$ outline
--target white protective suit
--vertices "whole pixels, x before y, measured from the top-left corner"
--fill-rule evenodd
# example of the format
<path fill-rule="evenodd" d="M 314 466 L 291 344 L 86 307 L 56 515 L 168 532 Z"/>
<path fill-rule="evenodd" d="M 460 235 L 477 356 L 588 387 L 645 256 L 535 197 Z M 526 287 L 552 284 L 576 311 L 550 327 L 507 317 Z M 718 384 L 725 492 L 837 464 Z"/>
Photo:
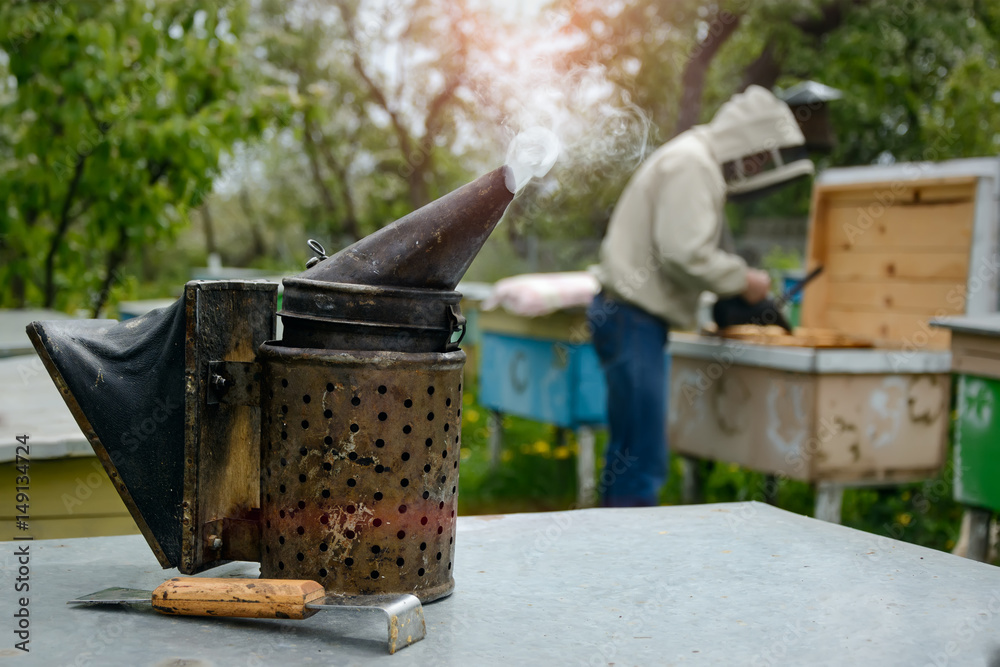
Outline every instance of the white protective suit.
<path fill-rule="evenodd" d="M 750 86 L 745 92 L 734 96 L 720 108 L 710 123 L 687 130 L 655 151 L 633 175 L 617 203 L 601 248 L 601 262 L 594 270 L 607 295 L 634 305 L 668 322 L 673 329 L 694 327 L 699 296 L 704 290 L 728 297 L 745 291 L 747 284 L 747 266 L 741 258 L 718 248 L 725 221 L 724 205 L 728 195 L 739 195 L 770 187 L 813 172 L 813 164 L 806 158 L 784 164 L 779 150 L 804 145 L 805 140 L 789 107 L 763 87 Z M 774 168 L 751 176 L 743 176 L 743 158 L 767 152 Z M 726 162 L 730 179 L 723 178 Z"/>

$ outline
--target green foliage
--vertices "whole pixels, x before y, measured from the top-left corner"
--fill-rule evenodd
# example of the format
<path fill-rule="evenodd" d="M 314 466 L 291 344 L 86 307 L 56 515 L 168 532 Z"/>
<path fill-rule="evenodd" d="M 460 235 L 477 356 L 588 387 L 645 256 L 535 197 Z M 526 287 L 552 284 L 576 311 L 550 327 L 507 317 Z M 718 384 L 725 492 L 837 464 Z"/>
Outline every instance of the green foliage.
<path fill-rule="evenodd" d="M 259 134 L 278 102 L 263 94 L 250 94 L 248 77 L 240 62 L 238 38 L 245 26 L 243 3 L 209 4 L 181 1 L 158 3 L 85 1 L 69 3 L 5 3 L 0 9 L 0 42 L 15 84 L 0 99 L 0 226 L 3 284 L 0 305 L 99 309 L 122 278 L 119 272 L 131 252 L 171 239 L 187 220 L 187 209 L 200 203 L 211 189 L 220 153 L 237 140 Z"/>
<path fill-rule="evenodd" d="M 992 99 L 999 81 L 996 71 L 997 34 L 987 24 L 997 12 L 989 3 L 972 3 L 965 0 L 948 0 L 932 3 L 899 3 L 888 0 L 873 0 L 846 14 L 843 24 L 819 42 L 793 50 L 787 59 L 786 80 L 813 78 L 844 91 L 844 98 L 830 105 L 840 140 L 831 164 L 864 164 L 883 158 L 898 161 L 943 159 L 995 154 L 997 147 L 997 102 Z"/>
<path fill-rule="evenodd" d="M 769 251 L 761 262 L 761 268 L 776 274 L 802 267 L 802 255 L 793 250 L 784 250 L 780 247 L 776 246 Z"/>
<path fill-rule="evenodd" d="M 472 175 L 454 141 L 462 121 L 469 122 L 455 91 L 465 73 L 468 35 L 460 29 L 464 3 L 448 3 L 437 0 L 409 0 L 393 3 L 340 0 L 332 3 L 264 1 L 255 14 L 263 69 L 271 80 L 290 89 L 298 110 L 289 123 L 290 133 L 271 137 L 260 162 L 272 177 L 256 183 L 250 197 L 254 211 L 278 200 L 285 210 L 264 218 L 268 225 L 286 225 L 289 219 L 307 221 L 310 233 L 322 239 L 328 250 L 336 250 L 462 184 Z M 391 61 L 383 55 L 390 50 L 396 55 Z"/>
<path fill-rule="evenodd" d="M 996 55 L 1000 49 L 1000 12 L 995 3 L 967 0 L 909 3 L 880 0 L 851 3 L 828 1 L 769 0 L 765 2 L 707 2 L 649 3 L 642 0 L 629 0 L 614 14 L 599 2 L 571 3 L 592 40 L 577 56 L 580 62 L 595 61 L 606 66 L 611 77 L 654 122 L 662 140 L 671 137 L 686 90 L 683 76 L 691 61 L 720 43 L 722 48 L 707 62 L 704 92 L 694 100 L 700 104 L 699 121 L 708 121 L 716 109 L 745 83 L 772 78 L 781 87 L 805 80 L 816 80 L 844 91 L 844 98 L 829 105 L 838 144 L 830 156 L 818 160 L 820 167 L 865 164 L 877 161 L 937 160 L 995 154 L 1000 144 L 1000 78 Z M 747 216 L 793 216 L 808 212 L 810 184 L 801 184 L 752 204 L 729 207 L 729 219 L 736 229 Z M 735 31 L 726 33 L 738 15 Z M 839 5 L 839 12 L 823 12 Z"/>

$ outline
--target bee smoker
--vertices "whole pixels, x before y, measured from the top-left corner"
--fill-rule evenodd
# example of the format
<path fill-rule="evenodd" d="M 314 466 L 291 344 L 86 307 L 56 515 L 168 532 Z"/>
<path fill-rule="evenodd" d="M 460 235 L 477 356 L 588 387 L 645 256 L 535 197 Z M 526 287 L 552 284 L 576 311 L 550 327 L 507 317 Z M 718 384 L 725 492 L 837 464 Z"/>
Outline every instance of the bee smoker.
<path fill-rule="evenodd" d="M 162 566 L 191 574 L 234 560 L 260 561 L 263 578 L 310 579 L 321 583 L 331 595 L 413 594 L 426 602 L 449 594 L 452 590 L 459 462 L 464 354 L 458 346 L 465 329 L 456 286 L 513 198 L 504 167 L 485 175 L 327 258 L 321 248 L 305 272 L 284 280 L 282 340 L 274 339 L 277 285 L 242 281 L 192 281 L 177 304 L 133 320 L 33 322 L 27 329 L 34 346 Z"/>

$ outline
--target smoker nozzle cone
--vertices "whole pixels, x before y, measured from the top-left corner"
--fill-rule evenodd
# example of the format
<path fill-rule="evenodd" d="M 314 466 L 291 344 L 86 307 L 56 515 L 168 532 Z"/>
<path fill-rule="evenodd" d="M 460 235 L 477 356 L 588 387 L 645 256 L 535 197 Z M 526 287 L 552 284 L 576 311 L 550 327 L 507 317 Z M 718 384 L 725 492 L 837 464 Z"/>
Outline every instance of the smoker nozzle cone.
<path fill-rule="evenodd" d="M 297 276 L 299 278 L 326 282 L 388 287 L 454 290 L 515 196 L 506 185 L 508 167 L 501 167 L 411 213 L 355 243 Z"/>

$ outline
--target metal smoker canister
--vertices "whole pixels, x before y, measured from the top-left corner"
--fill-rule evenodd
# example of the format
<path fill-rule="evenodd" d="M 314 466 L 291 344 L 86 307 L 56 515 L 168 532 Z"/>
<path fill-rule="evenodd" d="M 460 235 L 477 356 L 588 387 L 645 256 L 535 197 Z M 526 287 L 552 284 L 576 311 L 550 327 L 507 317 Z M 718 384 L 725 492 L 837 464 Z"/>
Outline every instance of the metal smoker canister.
<path fill-rule="evenodd" d="M 463 352 L 437 353 L 363 352 L 303 350 L 266 345 L 261 350 L 266 391 L 263 399 L 264 431 L 262 464 L 263 526 L 262 576 L 318 580 L 329 591 L 353 594 L 412 593 L 426 601 L 451 593 L 458 478 Z"/>
<path fill-rule="evenodd" d="M 453 591 L 464 352 L 457 349 L 456 333 L 463 325 L 454 288 L 513 197 L 505 184 L 505 169 L 498 169 L 366 238 L 285 283 L 283 340 L 262 345 L 258 357 L 262 367 L 261 577 L 315 579 L 332 594 L 414 594 L 426 603 Z"/>

